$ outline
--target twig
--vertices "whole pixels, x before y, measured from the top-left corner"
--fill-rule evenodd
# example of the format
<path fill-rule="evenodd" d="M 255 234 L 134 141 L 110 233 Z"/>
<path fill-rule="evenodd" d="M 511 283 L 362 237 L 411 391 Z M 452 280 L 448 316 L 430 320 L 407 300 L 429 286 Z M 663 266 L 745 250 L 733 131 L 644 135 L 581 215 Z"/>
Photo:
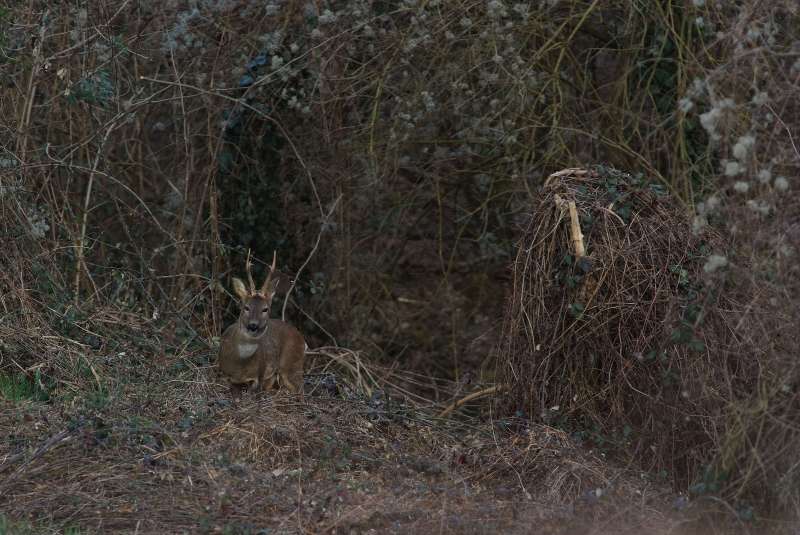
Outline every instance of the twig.
<path fill-rule="evenodd" d="M 570 229 L 571 239 L 574 246 L 576 261 L 585 255 L 585 247 L 584 243 L 575 201 L 573 200 L 568 201 L 555 193 L 555 203 L 557 208 L 563 212 L 564 208 L 568 209 L 570 217 Z M 554 173 L 550 178 L 557 176 Z"/>
<path fill-rule="evenodd" d="M 17 468 L 2 484 L 7 485 L 22 473 L 25 468 L 52 448 L 56 447 L 62 443 L 68 441 L 71 437 L 73 431 L 69 428 L 63 430 L 50 438 L 43 443 L 30 458 Z M 0 473 L 12 465 L 11 464 L 20 458 L 17 454 L 0 466 Z"/>
<path fill-rule="evenodd" d="M 575 256 L 577 260 L 585 256 L 585 248 L 575 201 L 571 200 L 568 204 L 571 224 L 571 235 L 575 250 Z"/>
<path fill-rule="evenodd" d="M 464 404 L 477 399 L 504 391 L 507 387 L 503 384 L 499 384 L 470 394 L 456 401 L 441 412 L 438 416 L 440 418 L 444 418 Z"/>
<path fill-rule="evenodd" d="M 286 292 L 282 308 L 281 318 L 285 321 L 285 317 L 286 309 L 290 295 L 293 290 L 294 289 L 302 271 L 308 264 L 318 249 L 321 239 L 321 237 L 329 220 L 341 199 L 341 195 L 336 199 L 326 215 L 324 215 L 314 246 L 309 254 L 294 276 L 291 280 L 290 288 Z"/>
<path fill-rule="evenodd" d="M 85 269 L 89 276 L 84 257 L 86 231 L 88 219 L 89 207 L 93 186 L 94 179 L 100 159 L 107 141 L 111 133 L 116 128 L 116 123 L 112 122 L 107 129 L 98 149 L 90 172 L 84 202 L 81 227 L 76 257 L 76 262 L 74 284 L 74 302 L 77 307 L 79 303 L 81 268 Z"/>
<path fill-rule="evenodd" d="M 300 306 L 298 304 L 296 301 L 293 301 L 293 305 L 297 310 L 317 327 L 324 334 L 329 337 L 333 345 L 334 346 L 338 347 L 338 342 L 335 336 L 332 334 L 313 317 Z"/>
<path fill-rule="evenodd" d="M 546 186 L 547 188 L 554 179 L 558 179 L 563 176 L 578 177 L 582 177 L 588 175 L 588 170 L 581 168 L 567 168 L 562 170 L 555 172 L 548 176 L 544 183 L 545 188 Z"/>
<path fill-rule="evenodd" d="M 72 55 L 75 51 L 80 49 L 95 39 L 99 36 L 103 36 L 98 30 L 96 33 L 91 36 L 86 38 L 67 48 L 59 51 L 48 57 L 44 62 L 44 64 L 55 62 L 57 60 Z M 104 26 L 109 27 L 130 2 L 130 0 L 125 0 L 116 11 L 104 24 Z"/>
<path fill-rule="evenodd" d="M 191 181 L 191 177 L 194 173 L 194 161 L 191 146 L 189 129 L 187 121 L 186 102 L 182 85 L 177 85 L 178 99 L 182 128 L 183 145 L 186 165 L 184 165 L 183 191 L 178 191 L 182 198 L 180 214 L 176 214 L 177 218 L 175 232 L 175 241 L 182 241 L 186 226 L 187 206 L 189 202 L 189 185 Z M 183 255 L 183 269 L 187 272 L 190 268 L 194 242 L 190 242 L 180 251 Z M 179 277 L 172 290 L 173 299 L 184 293 L 186 277 Z M 175 61 L 174 51 L 170 51 L 170 59 L 174 74 L 178 80 L 181 76 L 178 71 L 178 67 Z M 177 272 L 181 270 L 181 254 L 176 254 L 174 271 Z"/>
<path fill-rule="evenodd" d="M 159 222 L 144 200 L 122 181 L 107 173 L 96 169 L 93 172 L 92 169 L 75 164 L 69 163 L 63 160 L 57 159 L 49 153 L 48 145 L 44 149 L 47 155 L 54 163 L 39 163 L 26 165 L 24 169 L 32 169 L 42 167 L 62 167 L 77 171 L 93 173 L 98 176 L 105 178 L 116 184 L 134 197 L 151 218 L 156 227 L 166 235 L 171 236 L 168 232 Z"/>
<path fill-rule="evenodd" d="M 320 347 L 306 354 L 327 357 L 331 362 L 323 368 L 323 372 L 326 372 L 330 364 L 334 363 L 346 369 L 355 382 L 355 388 L 364 392 L 370 397 L 373 393 L 373 389 L 371 385 L 379 386 L 380 384 L 368 367 L 364 365 L 358 352 L 346 348 L 336 347 Z"/>
<path fill-rule="evenodd" d="M 16 151 L 20 163 L 24 165 L 29 134 L 29 128 L 31 120 L 33 105 L 36 95 L 37 87 L 35 82 L 42 68 L 45 63 L 42 56 L 47 29 L 49 14 L 49 8 L 42 16 L 38 38 L 34 47 L 33 54 L 33 61 L 26 94 L 26 98 L 22 107 L 22 112 L 18 127 L 18 143 Z"/>
<path fill-rule="evenodd" d="M 800 158 L 800 150 L 798 150 L 798 146 L 796 144 L 790 128 L 786 124 L 778 113 L 767 103 L 767 108 L 771 111 L 773 115 L 776 119 L 786 131 L 787 136 L 793 148 L 796 155 Z"/>
<path fill-rule="evenodd" d="M 280 122 L 270 115 L 245 101 L 243 97 L 239 98 L 226 95 L 218 91 L 209 90 L 190 84 L 178 81 L 176 82 L 143 76 L 139 76 L 139 80 L 171 86 L 179 86 L 192 89 L 200 94 L 209 95 L 233 102 L 234 104 L 250 111 L 275 125 L 280 131 L 284 138 L 288 143 L 298 161 L 305 171 L 308 180 L 314 197 L 321 215 L 325 215 L 320 196 L 310 171 L 291 137 Z"/>

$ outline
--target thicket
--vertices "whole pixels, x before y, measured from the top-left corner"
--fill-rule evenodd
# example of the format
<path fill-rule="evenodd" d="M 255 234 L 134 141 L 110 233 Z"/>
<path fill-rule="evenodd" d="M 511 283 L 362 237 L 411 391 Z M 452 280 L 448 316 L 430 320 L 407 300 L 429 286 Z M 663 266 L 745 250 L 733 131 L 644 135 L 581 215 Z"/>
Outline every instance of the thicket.
<path fill-rule="evenodd" d="M 739 328 L 763 350 L 772 364 L 785 363 L 787 395 L 798 396 L 791 330 L 798 325 L 797 245 L 800 241 L 800 206 L 796 196 L 800 19 L 796 2 L 647 1 L 369 1 L 307 2 L 230 0 L 98 1 L 0 3 L 0 228 L 3 252 L 0 289 L 2 368 L 7 375 L 25 370 L 42 389 L 57 389 L 82 382 L 79 363 L 120 337 L 132 336 L 155 352 L 164 342 L 212 347 L 234 304 L 227 294 L 230 275 L 242 268 L 247 248 L 263 261 L 277 248 L 280 267 L 297 281 L 285 313 L 308 333 L 313 346 L 335 344 L 358 349 L 375 361 L 419 372 L 422 378 L 459 378 L 489 362 L 500 324 L 518 227 L 538 200 L 543 179 L 560 168 L 601 163 L 645 175 L 670 193 L 698 229 L 710 223 L 726 236 L 729 246 L 710 255 L 707 271 L 762 290 L 748 294 Z M 731 405 L 743 437 L 771 415 L 767 406 Z M 751 442 L 724 454 L 758 463 Z M 420 379 L 430 396 L 439 396 L 435 379 Z M 797 501 L 797 494 L 778 492 L 784 504 Z"/>
<path fill-rule="evenodd" d="M 731 246 L 711 228 L 698 229 L 660 184 L 598 165 L 590 169 L 568 169 L 549 176 L 520 242 L 513 268 L 513 288 L 498 349 L 498 364 L 509 391 L 503 403 L 506 412 L 521 410 L 572 432 L 574 438 L 590 447 L 633 455 L 650 473 L 664 475 L 696 497 L 721 494 L 733 501 L 740 515 L 751 515 L 753 506 L 793 505 L 797 499 L 798 475 L 794 453 L 800 444 L 798 403 L 800 398 L 794 390 L 799 367 L 791 357 L 796 348 L 779 316 L 788 305 L 770 285 L 752 276 L 749 266 L 728 267 L 717 252 Z"/>

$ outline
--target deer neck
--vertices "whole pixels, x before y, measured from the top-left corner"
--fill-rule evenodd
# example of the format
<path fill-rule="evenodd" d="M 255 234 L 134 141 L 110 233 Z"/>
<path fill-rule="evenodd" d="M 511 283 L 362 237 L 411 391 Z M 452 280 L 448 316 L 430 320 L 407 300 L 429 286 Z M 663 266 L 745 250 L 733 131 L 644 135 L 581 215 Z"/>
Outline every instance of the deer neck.
<path fill-rule="evenodd" d="M 236 342 L 236 351 L 239 359 L 244 360 L 251 358 L 256 352 L 263 337 L 263 334 L 255 338 L 249 336 L 243 332 L 243 328 L 240 325 Z"/>

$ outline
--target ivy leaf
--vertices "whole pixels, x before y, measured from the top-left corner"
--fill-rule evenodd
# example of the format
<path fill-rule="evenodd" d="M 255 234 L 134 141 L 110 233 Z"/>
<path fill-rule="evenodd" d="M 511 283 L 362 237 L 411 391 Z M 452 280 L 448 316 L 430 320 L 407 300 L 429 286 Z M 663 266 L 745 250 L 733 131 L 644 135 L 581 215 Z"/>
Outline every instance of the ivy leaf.
<path fill-rule="evenodd" d="M 584 311 L 584 305 L 579 303 L 573 303 L 569 305 L 569 310 L 570 314 L 574 316 L 577 319 L 581 319 L 583 315 Z"/>

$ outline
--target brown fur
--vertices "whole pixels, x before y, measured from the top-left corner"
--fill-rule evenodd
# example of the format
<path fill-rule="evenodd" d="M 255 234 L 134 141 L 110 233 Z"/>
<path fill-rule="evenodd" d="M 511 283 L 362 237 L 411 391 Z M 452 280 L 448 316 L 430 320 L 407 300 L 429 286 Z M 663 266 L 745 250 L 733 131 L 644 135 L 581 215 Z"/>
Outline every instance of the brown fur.
<path fill-rule="evenodd" d="M 257 340 L 258 348 L 250 357 L 243 359 L 239 358 L 238 349 L 239 343 L 257 343 L 241 333 L 241 323 L 237 322 L 226 329 L 220 348 L 218 361 L 220 369 L 229 379 L 234 394 L 238 395 L 246 384 L 253 383 L 263 391 L 267 391 L 277 387 L 279 380 L 290 392 L 302 394 L 303 371 L 305 352 L 305 342 L 299 331 L 289 324 L 277 319 L 269 319 L 266 332 Z"/>

